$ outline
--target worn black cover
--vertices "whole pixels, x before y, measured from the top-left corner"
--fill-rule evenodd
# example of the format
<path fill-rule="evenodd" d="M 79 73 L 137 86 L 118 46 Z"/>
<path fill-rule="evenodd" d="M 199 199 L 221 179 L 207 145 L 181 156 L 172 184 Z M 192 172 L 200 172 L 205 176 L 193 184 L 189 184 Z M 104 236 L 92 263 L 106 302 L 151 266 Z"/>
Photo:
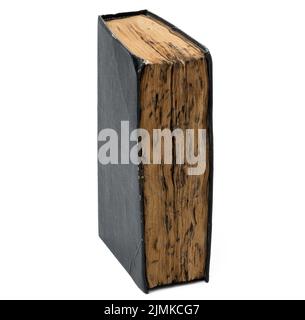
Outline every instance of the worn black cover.
<path fill-rule="evenodd" d="M 204 280 L 209 281 L 209 269 L 212 223 L 213 161 L 212 103 L 212 62 L 209 50 L 172 25 L 147 10 L 140 11 L 99 16 L 98 21 L 98 132 L 105 128 L 111 128 L 119 132 L 121 121 L 128 120 L 130 124 L 130 131 L 139 127 L 139 115 L 140 111 L 139 100 L 139 85 L 144 64 L 143 60 L 135 56 L 130 52 L 115 38 L 107 27 L 105 21 L 112 19 L 140 14 L 151 16 L 166 24 L 192 41 L 204 50 L 208 66 L 209 84 L 208 124 L 209 154 L 209 164 L 210 168 L 209 183 L 208 240 L 208 252 Z M 142 188 L 138 177 L 140 168 L 132 164 L 104 165 L 98 164 L 98 187 L 99 233 L 101 238 L 128 272 L 135 282 L 144 292 L 148 292 L 145 270 L 144 225 L 143 221 Z"/>

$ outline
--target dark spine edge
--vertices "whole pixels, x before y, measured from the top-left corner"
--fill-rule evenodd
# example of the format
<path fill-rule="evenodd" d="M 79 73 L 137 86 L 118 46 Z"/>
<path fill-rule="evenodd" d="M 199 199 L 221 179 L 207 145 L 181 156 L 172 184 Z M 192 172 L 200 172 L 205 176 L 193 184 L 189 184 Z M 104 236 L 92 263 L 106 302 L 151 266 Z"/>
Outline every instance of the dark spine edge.
<path fill-rule="evenodd" d="M 213 88 L 212 65 L 212 58 L 210 52 L 208 52 L 204 55 L 207 63 L 209 92 L 208 95 L 208 113 L 207 124 L 208 128 L 209 150 L 209 162 L 208 195 L 208 212 L 207 247 L 207 251 L 205 273 L 204 280 L 209 283 L 209 277 L 211 254 L 212 227 L 213 196 L 213 187 L 214 165 L 214 144 L 213 139 L 214 141 L 213 134 Z"/>
<path fill-rule="evenodd" d="M 145 213 L 144 209 L 145 204 L 144 197 L 144 182 L 142 178 L 144 175 L 144 167 L 142 163 L 140 163 L 138 167 L 139 177 L 139 187 L 141 199 L 141 204 L 140 202 L 141 207 L 142 217 L 141 230 L 143 241 L 143 257 L 144 264 L 143 275 L 145 286 L 146 287 L 144 293 L 148 293 L 149 291 L 146 266 L 146 251 L 145 246 L 146 248 L 145 237 Z M 143 72 L 144 72 L 145 64 L 142 59 L 133 58 L 135 59 L 133 59 L 137 74 L 137 92 L 138 96 L 137 117 L 137 125 L 139 129 L 140 127 L 141 115 L 141 91 L 140 91 Z"/>
<path fill-rule="evenodd" d="M 105 22 L 110 19 L 106 17 L 112 16 L 114 20 L 118 16 L 122 16 L 122 13 L 117 15 L 104 15 L 98 17 L 98 23 L 101 23 L 104 28 L 115 41 L 121 46 L 123 50 L 125 50 L 132 59 L 137 77 L 137 124 L 139 127 L 140 119 L 140 83 L 142 74 L 145 64 L 144 60 L 131 53 L 119 40 L 115 38 L 113 34 L 107 26 Z M 141 205 L 142 218 L 141 229 L 143 244 L 143 259 L 144 265 L 142 277 L 143 277 L 144 287 L 145 288 L 141 287 L 136 283 L 139 288 L 145 293 L 148 293 L 149 288 L 148 285 L 146 273 L 146 259 L 145 248 L 144 225 L 144 199 L 143 184 L 139 178 L 139 189 L 141 197 L 141 202 L 140 207 Z M 139 169 L 139 174 L 141 177 L 141 171 L 144 171 L 140 164 Z M 145 11 L 139 11 L 139 14 L 143 13 Z M 132 279 L 133 278 L 129 272 L 128 272 Z"/>

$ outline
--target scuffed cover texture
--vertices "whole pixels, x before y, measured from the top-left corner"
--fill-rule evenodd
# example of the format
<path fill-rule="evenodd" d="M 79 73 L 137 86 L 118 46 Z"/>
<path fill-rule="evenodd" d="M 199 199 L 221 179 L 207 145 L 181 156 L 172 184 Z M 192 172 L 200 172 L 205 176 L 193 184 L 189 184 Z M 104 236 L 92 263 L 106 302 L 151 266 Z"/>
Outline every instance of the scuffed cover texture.
<path fill-rule="evenodd" d="M 141 198 L 138 176 L 138 167 L 132 164 L 116 165 L 102 165 L 98 163 L 99 210 L 99 235 L 141 289 L 146 292 L 144 249 Z M 98 132 L 105 128 L 111 128 L 119 132 L 121 121 L 128 120 L 130 124 L 130 131 L 137 128 L 138 118 L 138 78 L 135 60 L 110 33 L 104 24 L 101 16 L 98 21 Z"/>

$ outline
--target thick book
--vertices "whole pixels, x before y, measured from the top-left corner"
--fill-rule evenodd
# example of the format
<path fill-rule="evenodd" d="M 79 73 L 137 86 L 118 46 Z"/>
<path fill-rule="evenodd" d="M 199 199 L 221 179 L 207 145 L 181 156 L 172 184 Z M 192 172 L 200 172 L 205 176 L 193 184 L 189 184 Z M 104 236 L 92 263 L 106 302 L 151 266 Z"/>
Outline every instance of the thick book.
<path fill-rule="evenodd" d="M 212 101 L 212 62 L 210 52 L 206 48 L 171 24 L 147 10 L 142 11 L 99 16 L 98 21 L 98 190 L 99 212 L 99 235 L 140 288 L 145 292 L 157 287 L 199 280 L 209 281 L 209 272 L 212 220 L 213 164 Z"/>

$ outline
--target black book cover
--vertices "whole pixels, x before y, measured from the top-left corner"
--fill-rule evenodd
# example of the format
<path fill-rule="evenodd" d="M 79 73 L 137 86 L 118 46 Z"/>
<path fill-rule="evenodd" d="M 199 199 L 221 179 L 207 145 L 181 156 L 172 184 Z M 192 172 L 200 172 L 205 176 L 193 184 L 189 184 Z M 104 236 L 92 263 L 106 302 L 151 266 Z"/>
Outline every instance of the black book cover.
<path fill-rule="evenodd" d="M 99 16 L 98 21 L 98 132 L 106 128 L 111 128 L 120 133 L 121 120 L 129 121 L 130 131 L 139 127 L 139 114 L 140 110 L 139 99 L 139 85 L 144 62 L 126 49 L 113 35 L 106 25 L 104 21 L 140 14 L 150 16 L 166 24 L 193 42 L 205 52 L 205 58 L 207 62 L 209 83 L 208 116 L 208 140 L 210 148 L 209 157 L 209 170 L 208 186 L 209 190 L 208 209 L 208 231 L 206 263 L 205 274 L 202 280 L 209 281 L 209 269 L 212 223 L 213 160 L 212 102 L 212 62 L 210 53 L 206 48 L 169 23 L 147 10 L 142 11 Z M 146 278 L 143 209 L 142 185 L 138 177 L 140 168 L 133 164 L 114 164 L 102 165 L 98 162 L 98 200 L 99 234 L 101 238 L 137 284 L 144 292 L 149 292 Z M 98 148 L 102 145 L 98 141 Z"/>

